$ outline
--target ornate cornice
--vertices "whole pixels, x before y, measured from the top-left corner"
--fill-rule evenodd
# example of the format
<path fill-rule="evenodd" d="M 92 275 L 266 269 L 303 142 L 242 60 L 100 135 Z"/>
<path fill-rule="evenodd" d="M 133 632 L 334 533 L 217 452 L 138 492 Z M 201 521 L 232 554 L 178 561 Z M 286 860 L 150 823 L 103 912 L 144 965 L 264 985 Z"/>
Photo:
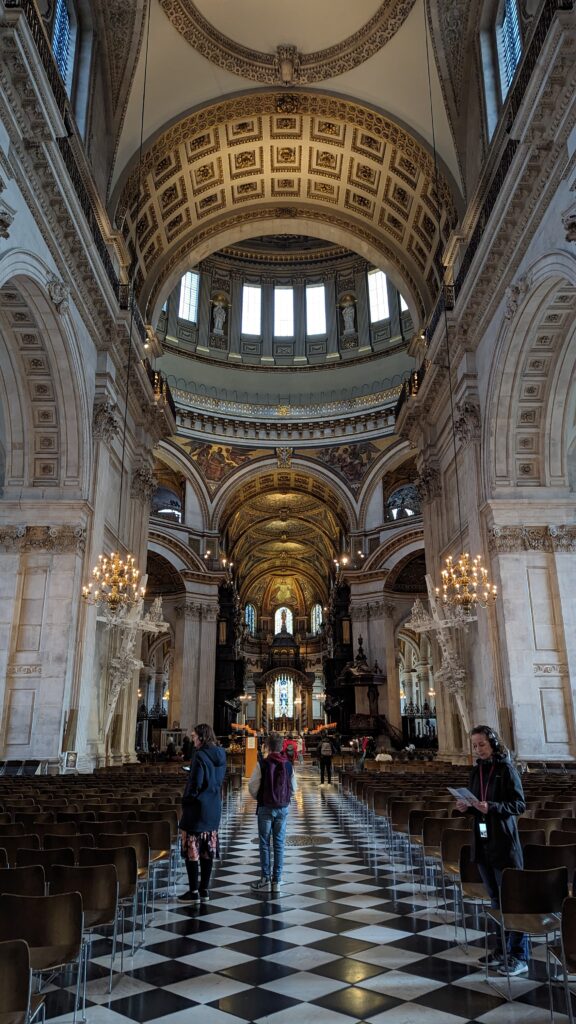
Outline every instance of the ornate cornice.
<path fill-rule="evenodd" d="M 31 552 L 54 553 L 62 554 L 71 552 L 79 554 L 84 552 L 86 541 L 86 531 L 81 527 L 67 525 L 53 526 L 28 526 L 21 525 L 0 527 L 0 550 L 9 553 L 27 553 Z"/>
<path fill-rule="evenodd" d="M 489 532 L 489 549 L 492 554 L 503 554 L 533 551 L 550 553 L 557 552 L 576 552 L 576 525 L 563 525 L 529 526 L 519 525 L 517 526 L 493 526 Z"/>
<path fill-rule="evenodd" d="M 192 619 L 200 621 L 215 621 L 218 615 L 218 606 L 214 604 L 190 601 L 187 601 L 175 607 L 175 611 L 178 618 Z"/>
<path fill-rule="evenodd" d="M 273 54 L 247 48 L 218 31 L 200 12 L 192 0 L 159 0 L 167 17 L 188 43 L 207 59 L 226 71 L 263 84 L 310 84 L 344 74 L 368 60 L 392 38 L 404 22 L 414 5 L 415 0 L 387 0 L 380 4 L 372 18 L 353 34 L 331 47 L 307 54 L 298 52 L 294 46 L 277 46 L 277 52 Z"/>

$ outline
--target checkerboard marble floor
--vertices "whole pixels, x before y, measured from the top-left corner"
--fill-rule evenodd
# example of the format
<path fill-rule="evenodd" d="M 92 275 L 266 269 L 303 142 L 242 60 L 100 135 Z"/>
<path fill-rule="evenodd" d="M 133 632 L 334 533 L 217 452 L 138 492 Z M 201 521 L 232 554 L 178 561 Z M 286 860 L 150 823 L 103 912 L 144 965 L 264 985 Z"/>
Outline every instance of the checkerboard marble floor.
<path fill-rule="evenodd" d="M 224 853 L 214 880 L 210 903 L 197 909 L 161 897 L 146 932 L 145 944 L 130 957 L 131 936 L 126 934 L 125 973 L 115 975 L 112 994 L 107 993 L 110 943 L 104 937 L 94 942 L 88 972 L 87 1020 L 92 1024 L 321 1024 L 544 1024 L 550 1020 L 543 954 L 538 954 L 529 975 L 512 980 L 513 1002 L 504 998 L 505 978 L 487 983 L 477 961 L 484 951 L 483 933 L 473 917 L 467 918 L 469 947 L 463 948 L 461 930 L 455 942 L 452 903 L 436 905 L 436 894 L 383 857 L 375 876 L 372 851 L 351 809 L 333 786 L 321 786 L 314 768 L 299 769 L 300 790 L 290 814 L 282 896 L 270 900 L 250 893 L 249 882 L 260 875 L 253 800 L 241 793 L 230 805 L 223 831 Z M 72 1021 L 73 979 L 66 978 L 47 992 L 47 1018 L 52 1022 Z M 554 988 L 554 1002 L 558 1024 L 568 1021 L 560 985 Z M 176 891 L 185 889 L 183 875 Z"/>

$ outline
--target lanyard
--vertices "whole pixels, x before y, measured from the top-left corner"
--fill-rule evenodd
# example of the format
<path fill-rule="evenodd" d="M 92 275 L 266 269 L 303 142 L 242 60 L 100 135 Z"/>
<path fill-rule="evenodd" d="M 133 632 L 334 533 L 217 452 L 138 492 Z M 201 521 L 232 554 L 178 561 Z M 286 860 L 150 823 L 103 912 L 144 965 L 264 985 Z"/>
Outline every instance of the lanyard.
<path fill-rule="evenodd" d="M 483 767 L 481 764 L 479 767 L 480 794 L 481 798 L 481 802 L 485 802 L 490 782 L 491 777 L 494 771 L 494 765 L 492 764 L 485 787 L 484 785 L 483 776 Z"/>

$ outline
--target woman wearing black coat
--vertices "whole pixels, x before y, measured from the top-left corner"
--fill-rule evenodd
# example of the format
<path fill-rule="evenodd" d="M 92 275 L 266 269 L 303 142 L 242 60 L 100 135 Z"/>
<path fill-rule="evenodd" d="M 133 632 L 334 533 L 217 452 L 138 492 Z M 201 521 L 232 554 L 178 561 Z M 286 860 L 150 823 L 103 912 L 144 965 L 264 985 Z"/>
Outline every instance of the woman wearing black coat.
<path fill-rule="evenodd" d="M 490 727 L 483 725 L 474 728 L 471 733 L 472 749 L 477 760 L 471 774 L 469 788 L 477 799 L 473 805 L 458 800 L 456 807 L 461 811 L 473 815 L 472 861 L 476 863 L 493 907 L 499 907 L 499 890 L 504 868 L 523 868 L 523 854 L 519 838 L 516 817 L 524 813 L 526 806 L 520 777 L 511 762 L 507 751 L 497 734 Z M 509 932 L 507 939 L 508 974 L 515 975 L 527 973 L 528 937 L 521 932 Z M 496 950 L 487 956 L 488 966 L 499 968 L 500 973 L 506 973 L 501 945 L 499 939 Z"/>
<path fill-rule="evenodd" d="M 209 885 L 214 859 L 219 856 L 218 832 L 221 816 L 221 790 L 226 771 L 226 754 L 218 743 L 212 727 L 206 724 L 200 724 L 193 730 L 191 738 L 194 746 L 187 782 L 182 799 L 182 813 L 180 821 L 182 855 L 185 859 L 189 885 L 188 891 L 177 898 L 180 902 L 199 903 L 209 900 Z"/>

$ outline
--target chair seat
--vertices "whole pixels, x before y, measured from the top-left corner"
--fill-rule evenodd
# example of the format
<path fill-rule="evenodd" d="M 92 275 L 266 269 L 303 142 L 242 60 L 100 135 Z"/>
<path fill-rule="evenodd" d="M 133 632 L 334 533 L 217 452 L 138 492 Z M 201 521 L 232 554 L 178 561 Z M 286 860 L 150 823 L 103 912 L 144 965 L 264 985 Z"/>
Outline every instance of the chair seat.
<path fill-rule="evenodd" d="M 168 849 L 163 850 L 159 850 L 151 851 L 150 856 L 150 861 L 155 862 L 167 859 L 169 856 L 171 851 Z"/>
<path fill-rule="evenodd" d="M 556 931 L 560 926 L 560 915 L 552 913 L 538 914 L 518 914 L 507 913 L 503 915 L 504 917 L 504 922 L 506 930 L 524 932 L 528 932 L 532 934 L 545 934 Z M 500 909 L 495 908 L 490 910 L 490 916 L 501 923 L 502 917 Z"/>
<path fill-rule="evenodd" d="M 0 1012 L 0 1024 L 25 1024 L 26 1018 L 26 1011 L 13 1011 L 11 1012 Z"/>
<path fill-rule="evenodd" d="M 45 947 L 39 946 L 30 947 L 30 963 L 33 971 L 43 971 L 68 967 L 70 963 L 77 955 L 77 948 L 66 945 L 54 945 Z"/>
<path fill-rule="evenodd" d="M 443 864 L 443 868 L 445 873 L 455 877 L 459 877 L 460 872 L 459 863 L 450 861 Z"/>
<path fill-rule="evenodd" d="M 475 899 L 483 901 L 483 902 L 488 900 L 486 889 L 482 883 L 475 883 L 467 882 L 462 884 L 462 893 L 466 899 Z"/>
<path fill-rule="evenodd" d="M 562 947 L 560 943 L 549 944 L 549 951 L 561 964 L 562 960 Z M 569 977 L 576 975 L 576 957 L 566 956 L 566 965 Z"/>
<path fill-rule="evenodd" d="M 111 927 L 114 923 L 115 915 L 115 908 L 109 908 L 105 910 L 96 910 L 84 909 L 84 926 L 85 930 L 89 930 L 98 927 L 110 925 Z"/>

